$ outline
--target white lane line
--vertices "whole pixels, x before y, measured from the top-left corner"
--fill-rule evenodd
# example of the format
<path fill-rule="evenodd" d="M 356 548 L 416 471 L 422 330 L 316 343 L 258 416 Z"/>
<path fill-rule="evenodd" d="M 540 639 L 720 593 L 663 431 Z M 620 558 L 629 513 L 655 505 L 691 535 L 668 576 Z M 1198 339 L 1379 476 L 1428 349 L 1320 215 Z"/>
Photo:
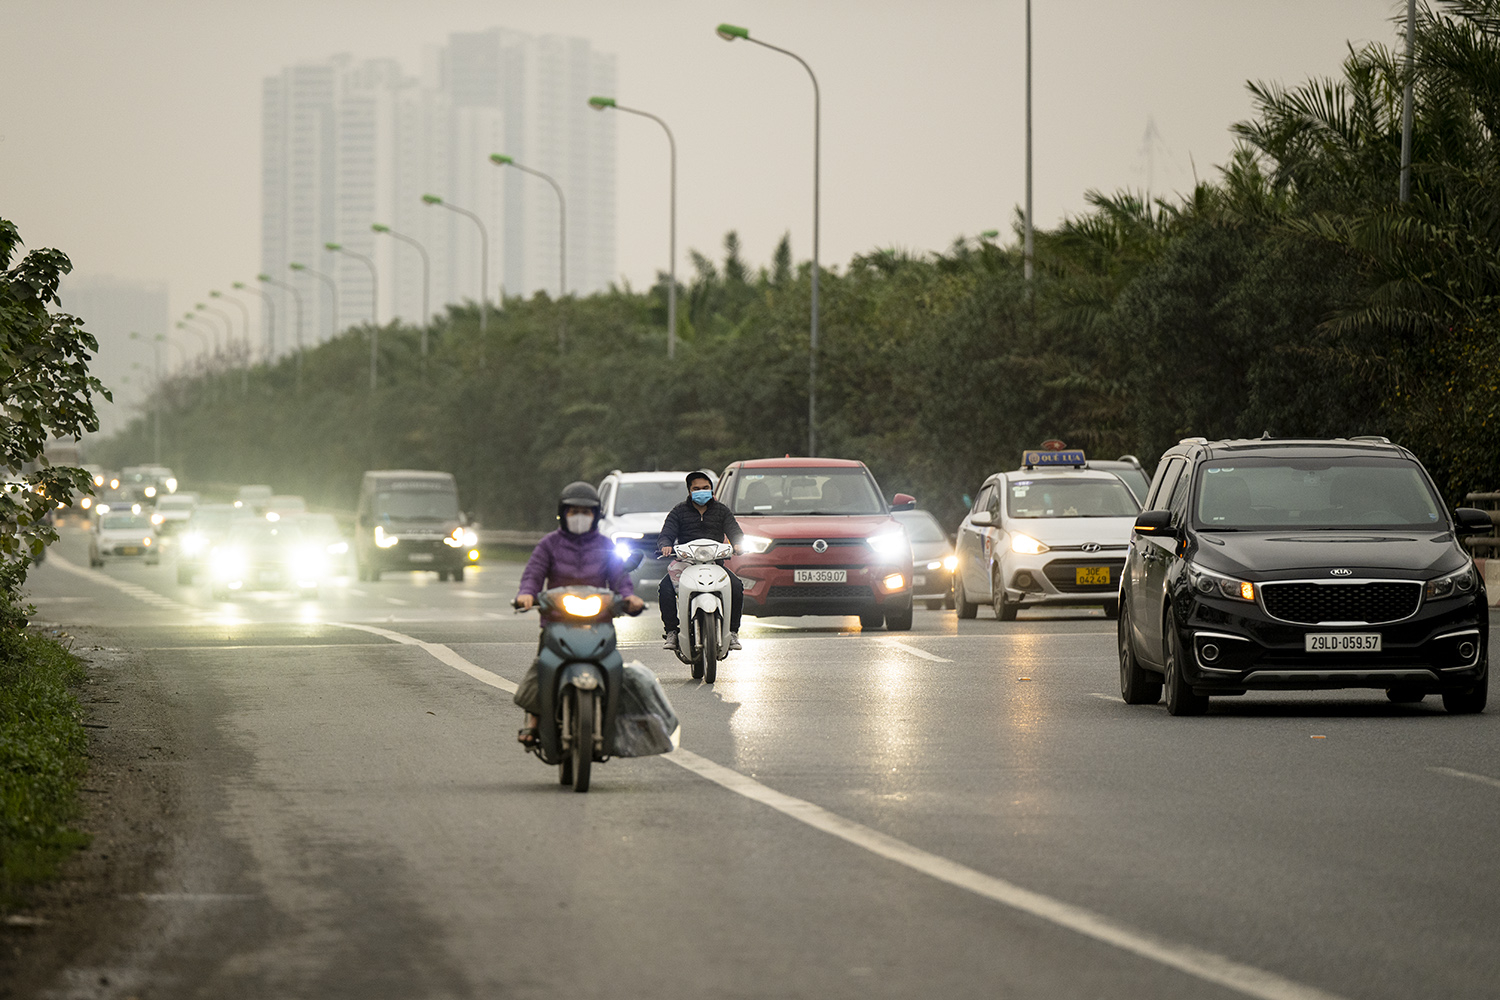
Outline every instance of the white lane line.
<path fill-rule="evenodd" d="M 473 664 L 445 645 L 425 642 L 404 634 L 372 626 L 355 623 L 327 622 L 332 626 L 357 630 L 383 637 L 395 642 L 419 647 L 440 661 L 488 685 L 513 694 L 517 688 L 516 684 L 499 675 Z"/>
<path fill-rule="evenodd" d="M 1089 696 L 1109 701 L 1118 701 L 1120 696 L 1106 693 L 1094 692 L 1090 692 Z"/>
<path fill-rule="evenodd" d="M 886 859 L 946 883 L 1168 967 L 1262 1000 L 1344 1000 L 1339 996 L 1192 946 L 1170 942 L 1126 928 L 1090 911 L 1026 889 L 926 851 L 842 817 L 812 803 L 781 793 L 747 776 L 679 747 L 663 759 L 740 795 Z M 333 625 L 369 632 L 402 644 L 421 647 L 437 659 L 488 685 L 513 693 L 517 685 L 464 659 L 445 645 L 424 642 L 403 634 L 364 625 L 329 622 Z"/>
<path fill-rule="evenodd" d="M 411 606 L 413 602 L 401 599 L 389 597 L 385 597 L 385 601 L 393 605 L 402 606 Z"/>
<path fill-rule="evenodd" d="M 907 644 L 898 640 L 887 639 L 881 644 L 901 650 L 910 654 L 929 661 L 940 663 L 952 663 L 950 659 L 944 658 Z"/>
<path fill-rule="evenodd" d="M 1500 779 L 1466 772 L 1445 767 L 1434 767 L 1429 769 L 1434 772 L 1456 778 L 1468 780 L 1498 788 L 1500 788 Z"/>
<path fill-rule="evenodd" d="M 50 565 L 56 568 L 99 584 L 111 587 L 133 598 L 161 609 L 177 611 L 194 616 L 201 616 L 205 614 L 202 610 L 171 599 L 139 585 L 116 579 L 101 572 L 79 566 L 57 555 L 50 555 L 44 566 Z"/>

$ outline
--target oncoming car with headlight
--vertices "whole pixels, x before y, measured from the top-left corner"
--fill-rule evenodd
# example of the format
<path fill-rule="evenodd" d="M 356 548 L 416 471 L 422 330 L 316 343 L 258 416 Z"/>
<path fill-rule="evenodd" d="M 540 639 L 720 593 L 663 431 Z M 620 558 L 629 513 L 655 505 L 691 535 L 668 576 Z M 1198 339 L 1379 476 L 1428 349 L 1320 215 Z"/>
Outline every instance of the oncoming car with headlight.
<path fill-rule="evenodd" d="M 278 519 L 273 513 L 267 518 L 247 518 L 236 521 L 225 540 L 211 551 L 208 558 L 208 569 L 212 583 L 212 594 L 216 600 L 230 600 L 233 594 L 259 590 L 296 590 L 303 598 L 316 598 L 319 584 L 329 575 L 329 558 L 323 547 L 306 539 L 296 521 Z"/>
<path fill-rule="evenodd" d="M 1113 473 L 1088 469 L 1082 451 L 1034 451 L 1025 453 L 1022 470 L 990 476 L 979 491 L 971 510 L 960 524 L 957 543 L 958 568 L 954 577 L 955 603 L 960 618 L 974 618 L 981 603 L 992 604 L 997 620 L 1013 621 L 1020 608 L 1038 606 L 1102 606 L 1108 618 L 1118 614 L 1118 590 L 1132 525 L 1140 506 L 1126 484 Z"/>
<path fill-rule="evenodd" d="M 385 571 L 435 570 L 440 580 L 463 581 L 466 566 L 479 561 L 478 537 L 460 511 L 456 483 L 452 473 L 410 470 L 387 470 L 365 472 L 356 517 L 354 552 L 359 579 L 377 581 Z"/>
<path fill-rule="evenodd" d="M 912 509 L 915 498 L 897 493 L 888 506 L 869 470 L 859 461 L 807 458 L 788 458 L 735 462 L 723 472 L 716 496 L 732 509 L 745 533 L 740 553 L 726 564 L 744 583 L 744 612 L 756 616 L 859 615 L 862 628 L 910 629 L 913 621 L 912 548 L 906 532 L 891 514 L 892 510 Z"/>
<path fill-rule="evenodd" d="M 1427 473 L 1411 452 L 1382 439 L 1210 441 L 1186 439 L 1163 456 L 1135 529 L 1123 584 L 1118 640 L 1121 693 L 1127 704 L 1155 704 L 1164 692 L 1171 715 L 1200 714 L 1214 695 L 1239 695 L 1251 690 L 1383 689 L 1394 703 L 1411 703 L 1437 693 L 1450 713 L 1482 712 L 1487 700 L 1488 607 L 1483 579 L 1459 539 L 1490 529 L 1488 513 L 1460 508 L 1450 517 Z"/>
<path fill-rule="evenodd" d="M 149 564 L 155 564 L 159 558 L 156 538 L 149 516 L 142 511 L 128 509 L 110 510 L 96 514 L 90 541 L 90 565 L 96 568 L 104 566 L 106 562 L 121 559 L 138 559 Z"/>
<path fill-rule="evenodd" d="M 210 552 L 226 538 L 238 512 L 231 504 L 199 504 L 177 533 L 175 544 L 177 583 L 184 586 L 193 584 L 196 574 L 204 570 Z"/>

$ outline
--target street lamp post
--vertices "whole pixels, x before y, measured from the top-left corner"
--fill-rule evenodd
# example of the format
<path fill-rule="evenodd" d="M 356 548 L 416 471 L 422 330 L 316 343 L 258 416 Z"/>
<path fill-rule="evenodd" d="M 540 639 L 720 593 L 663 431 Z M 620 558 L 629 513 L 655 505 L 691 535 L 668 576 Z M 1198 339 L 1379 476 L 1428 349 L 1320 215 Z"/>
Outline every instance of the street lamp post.
<path fill-rule="evenodd" d="M 209 356 L 210 348 L 208 337 L 204 333 L 204 332 L 184 321 L 176 322 L 176 328 L 192 334 L 198 338 L 201 347 L 200 356 Z"/>
<path fill-rule="evenodd" d="M 367 256 L 347 249 L 336 242 L 325 243 L 325 249 L 330 252 L 341 253 L 361 261 L 369 268 L 372 281 L 372 313 L 370 375 L 370 389 L 372 394 L 376 391 L 378 380 L 378 299 L 377 284 L 378 276 L 375 262 Z"/>
<path fill-rule="evenodd" d="M 560 241 L 560 271 L 559 298 L 566 297 L 566 206 L 565 197 L 561 187 L 552 177 L 542 172 L 517 163 L 512 157 L 497 153 L 490 156 L 490 160 L 497 165 L 509 166 L 542 179 L 550 184 L 558 196 L 560 209 L 559 223 Z"/>
<path fill-rule="evenodd" d="M 275 347 L 275 319 L 274 304 L 271 297 L 259 289 L 248 286 L 244 283 L 236 281 L 231 286 L 237 290 L 258 296 L 262 301 L 266 310 L 265 315 L 267 319 L 265 343 L 263 347 L 264 362 L 269 365 L 274 355 Z"/>
<path fill-rule="evenodd" d="M 422 314 L 420 350 L 421 356 L 425 359 L 428 353 L 428 344 L 430 319 L 429 304 L 430 280 L 430 262 L 428 254 L 420 242 L 411 237 L 395 231 L 383 224 L 374 223 L 370 226 L 373 232 L 387 235 L 413 246 L 421 256 L 423 269 Z"/>
<path fill-rule="evenodd" d="M 238 308 L 242 315 L 242 341 L 246 354 L 247 364 L 250 356 L 250 342 L 248 326 L 249 320 L 248 310 L 242 302 L 217 290 L 210 290 L 209 298 L 219 299 Z"/>
<path fill-rule="evenodd" d="M 669 264 L 668 324 L 668 354 L 669 360 L 675 357 L 677 283 L 675 278 L 676 252 L 676 190 L 677 154 L 674 135 L 664 119 L 645 111 L 620 105 L 612 98 L 597 96 L 589 99 L 588 104 L 596 110 L 613 109 L 651 119 L 661 125 L 668 138 L 670 155 Z"/>
<path fill-rule="evenodd" d="M 217 359 L 221 354 L 217 326 L 208 322 L 206 318 L 199 318 L 193 310 L 184 313 L 183 320 L 191 322 L 201 322 L 212 338 L 213 355 Z"/>
<path fill-rule="evenodd" d="M 488 245 L 487 230 L 481 218 L 475 213 L 446 202 L 442 197 L 432 194 L 423 194 L 420 199 L 426 204 L 439 206 L 469 218 L 475 223 L 479 230 L 481 242 L 480 324 L 481 346 L 487 326 L 487 307 L 489 270 L 488 265 Z"/>
<path fill-rule="evenodd" d="M 273 278 L 267 274 L 262 273 L 257 275 L 257 280 L 264 283 L 291 293 L 293 297 L 295 312 L 295 325 L 296 355 L 295 366 L 297 387 L 300 391 L 300 379 L 302 370 L 303 338 L 303 312 L 301 296 L 298 290 L 292 285 Z"/>
<path fill-rule="evenodd" d="M 327 285 L 330 294 L 332 335 L 336 337 L 339 332 L 338 291 L 336 283 L 332 277 L 298 262 L 291 262 L 288 266 L 290 270 L 311 275 L 321 280 Z"/>
<path fill-rule="evenodd" d="M 745 40 L 793 58 L 808 72 L 814 91 L 814 179 L 813 202 L 813 253 L 811 277 L 811 307 L 808 402 L 808 455 L 813 458 L 817 455 L 816 415 L 817 361 L 819 333 L 820 166 L 821 101 L 819 82 L 809 64 L 797 54 L 751 37 L 747 28 L 722 23 L 716 30 L 718 35 L 727 41 Z"/>
<path fill-rule="evenodd" d="M 1033 279 L 1034 263 L 1033 214 L 1032 181 L 1033 171 L 1032 120 L 1032 55 L 1031 0 L 1026 0 L 1025 13 L 1026 59 L 1026 77 L 1025 146 L 1026 158 L 1025 181 L 1025 208 L 1023 250 L 1023 263 L 1024 279 L 1029 284 Z"/>
<path fill-rule="evenodd" d="M 1399 182 L 1399 201 L 1406 204 L 1410 198 L 1410 188 L 1414 113 L 1413 104 L 1415 37 L 1415 27 L 1416 19 L 1415 0 L 1408 0 L 1405 64 L 1405 83 L 1403 95 L 1401 163 Z"/>
<path fill-rule="evenodd" d="M 203 303 L 195 303 L 195 309 L 201 312 L 213 314 L 217 318 L 223 322 L 225 330 L 225 353 L 232 355 L 234 344 L 232 329 L 232 318 L 224 311 L 207 305 Z"/>

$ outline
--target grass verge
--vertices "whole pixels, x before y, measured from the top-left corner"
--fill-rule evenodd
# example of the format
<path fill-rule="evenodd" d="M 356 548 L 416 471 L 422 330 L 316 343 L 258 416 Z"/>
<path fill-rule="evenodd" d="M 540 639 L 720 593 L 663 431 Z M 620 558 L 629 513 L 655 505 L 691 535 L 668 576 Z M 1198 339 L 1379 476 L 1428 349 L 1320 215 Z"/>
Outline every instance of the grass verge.
<path fill-rule="evenodd" d="M 79 812 L 78 787 L 87 765 L 87 743 L 79 702 L 71 689 L 86 679 L 82 663 L 59 642 L 21 627 L 0 627 L 0 910 L 22 904 L 26 888 L 52 877 L 61 861 L 88 842 L 88 836 L 68 826 Z"/>

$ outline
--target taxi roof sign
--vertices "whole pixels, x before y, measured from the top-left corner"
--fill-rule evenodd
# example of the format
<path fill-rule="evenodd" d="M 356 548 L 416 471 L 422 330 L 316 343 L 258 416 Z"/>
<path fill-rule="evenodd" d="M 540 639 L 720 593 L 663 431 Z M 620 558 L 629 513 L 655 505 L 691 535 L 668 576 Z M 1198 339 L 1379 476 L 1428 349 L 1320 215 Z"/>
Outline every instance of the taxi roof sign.
<path fill-rule="evenodd" d="M 1081 468 L 1086 466 L 1086 456 L 1083 450 L 1076 449 L 1069 450 L 1030 450 L 1023 452 L 1023 468 L 1028 469 L 1043 467 L 1068 467 Z"/>

